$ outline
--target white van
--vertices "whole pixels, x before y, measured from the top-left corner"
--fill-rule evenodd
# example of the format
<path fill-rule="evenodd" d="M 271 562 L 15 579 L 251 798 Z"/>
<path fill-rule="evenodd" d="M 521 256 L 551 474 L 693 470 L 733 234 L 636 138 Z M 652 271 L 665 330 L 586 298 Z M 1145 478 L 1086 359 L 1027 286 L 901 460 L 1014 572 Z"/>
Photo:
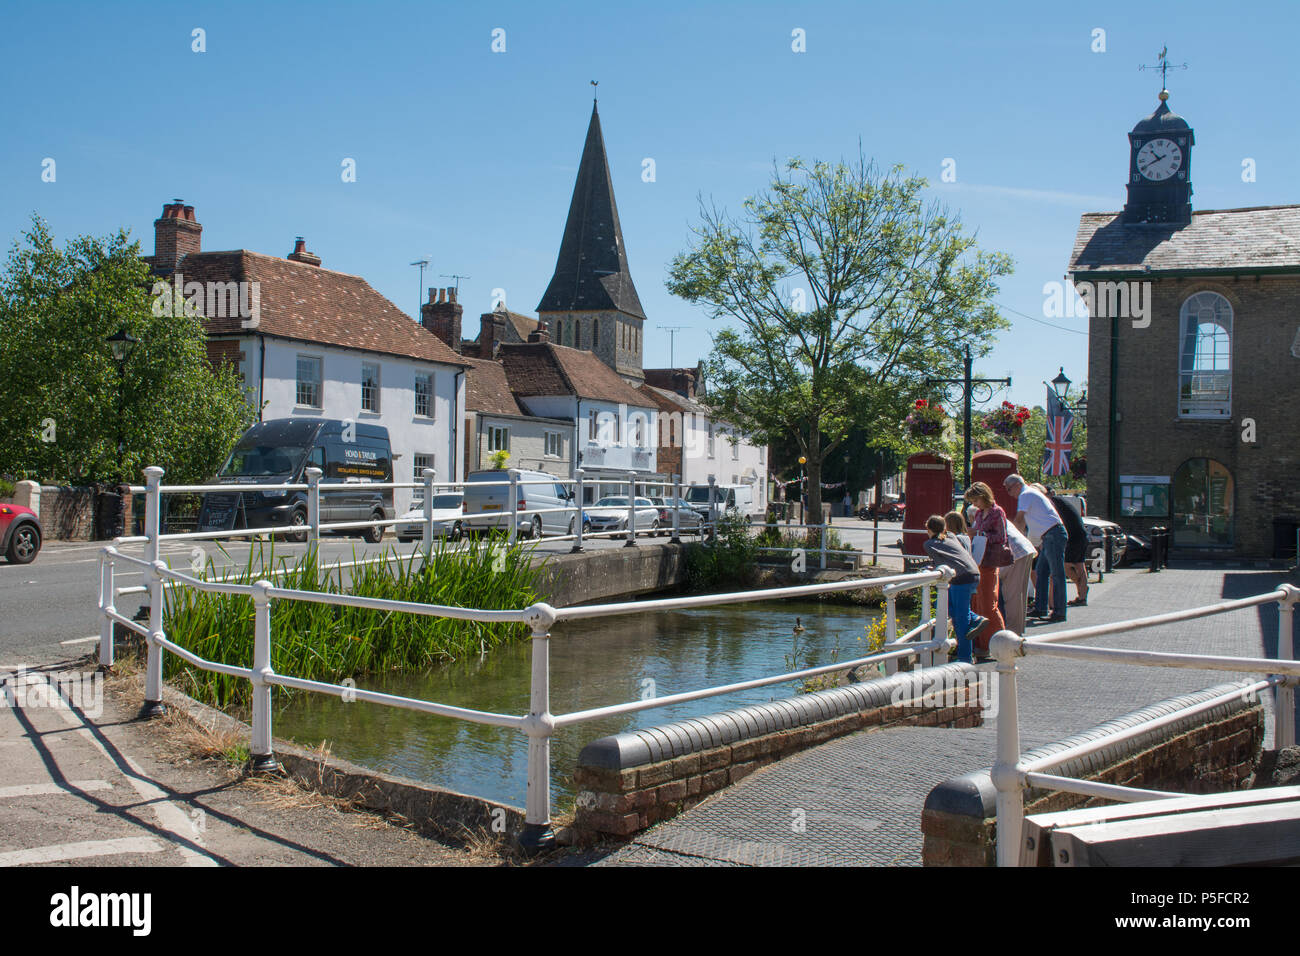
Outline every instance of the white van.
<path fill-rule="evenodd" d="M 517 475 L 518 491 L 516 522 L 519 534 L 539 539 L 543 534 L 572 535 L 576 533 L 578 511 L 573 504 L 573 494 L 552 475 L 538 471 L 520 469 L 472 471 L 465 479 L 463 500 L 464 526 L 467 530 L 481 531 L 495 528 L 509 530 L 510 488 L 508 484 L 486 484 L 509 481 L 512 472 Z"/>
<path fill-rule="evenodd" d="M 714 485 L 715 506 L 719 514 L 740 514 L 753 521 L 755 505 L 753 485 Z M 710 500 L 710 487 L 706 484 L 690 486 L 684 497 L 699 514 L 707 520 Z"/>

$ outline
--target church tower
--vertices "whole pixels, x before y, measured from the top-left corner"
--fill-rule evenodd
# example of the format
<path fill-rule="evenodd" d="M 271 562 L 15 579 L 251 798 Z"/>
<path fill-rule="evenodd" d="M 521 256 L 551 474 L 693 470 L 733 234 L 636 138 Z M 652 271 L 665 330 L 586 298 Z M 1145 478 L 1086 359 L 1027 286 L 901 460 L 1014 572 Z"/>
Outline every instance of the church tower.
<path fill-rule="evenodd" d="M 1122 215 L 1122 222 L 1127 226 L 1181 227 L 1190 224 L 1192 188 L 1190 178 L 1191 148 L 1194 143 L 1194 134 L 1187 122 L 1168 108 L 1169 91 L 1162 89 L 1159 95 L 1160 104 L 1154 112 L 1139 122 L 1130 133 L 1130 166 L 1127 189 L 1128 197 Z"/>
<path fill-rule="evenodd" d="M 645 316 L 629 270 L 598 113 L 595 101 L 554 273 L 537 309 L 540 324 L 548 329 L 552 343 L 591 351 L 634 386 L 643 383 L 642 342 Z"/>

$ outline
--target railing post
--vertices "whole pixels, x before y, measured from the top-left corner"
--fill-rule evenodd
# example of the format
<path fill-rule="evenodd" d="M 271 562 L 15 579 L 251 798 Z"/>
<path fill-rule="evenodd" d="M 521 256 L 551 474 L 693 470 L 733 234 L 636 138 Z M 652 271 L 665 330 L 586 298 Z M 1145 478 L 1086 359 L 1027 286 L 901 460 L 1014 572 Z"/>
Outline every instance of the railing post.
<path fill-rule="evenodd" d="M 940 568 L 941 579 L 936 583 L 936 590 L 937 598 L 936 602 L 935 625 L 931 638 L 937 642 L 942 641 L 931 653 L 930 666 L 938 666 L 947 663 L 947 640 L 949 616 L 949 582 L 954 573 L 951 568 L 944 566 Z"/>
<path fill-rule="evenodd" d="M 673 483 L 673 497 L 672 530 L 671 542 L 675 544 L 680 544 L 680 499 L 681 491 L 680 482 L 681 476 L 677 474 L 672 475 Z"/>
<path fill-rule="evenodd" d="M 886 594 L 886 632 L 885 641 L 886 645 L 891 645 L 897 641 L 897 628 L 896 595 L 892 591 Z M 891 658 L 885 662 L 887 675 L 893 675 L 897 670 L 897 658 Z"/>
<path fill-rule="evenodd" d="M 1008 630 L 1001 630 L 990 639 L 990 651 L 997 660 L 996 671 L 998 675 L 997 754 L 991 775 L 996 791 L 996 860 L 999 867 L 1018 866 L 1023 826 L 1023 787 L 1017 767 L 1020 755 L 1015 659 L 1019 654 L 1021 639 Z"/>
<path fill-rule="evenodd" d="M 1295 690 L 1291 683 L 1276 686 L 1275 711 L 1275 750 L 1295 746 Z M 1278 660 L 1293 661 L 1294 609 L 1300 594 L 1300 588 L 1285 583 L 1282 587 L 1288 595 L 1279 600 Z"/>
<path fill-rule="evenodd" d="M 549 711 L 549 629 L 555 619 L 555 610 L 546 604 L 536 604 L 527 609 L 528 622 L 531 632 L 531 666 L 530 709 L 525 726 L 528 742 L 527 784 L 525 826 L 519 838 L 520 848 L 530 855 L 550 849 L 555 844 L 550 819 L 550 740 L 554 730 L 554 720 Z"/>
<path fill-rule="evenodd" d="M 820 569 L 824 571 L 827 565 L 827 537 L 829 525 L 824 523 L 819 526 L 820 530 L 819 534 L 820 542 Z"/>
<path fill-rule="evenodd" d="M 717 519 L 716 496 L 716 476 L 711 473 L 708 477 L 709 493 L 708 510 L 709 538 L 710 542 L 716 541 L 716 525 Z"/>
<path fill-rule="evenodd" d="M 102 617 L 99 654 L 99 669 L 106 671 L 111 669 L 114 663 L 114 649 L 113 645 L 115 622 L 109 613 L 116 613 L 115 600 L 114 564 L 115 550 L 111 546 L 103 549 L 101 559 L 100 605 Z"/>
<path fill-rule="evenodd" d="M 271 611 L 269 591 L 272 586 L 268 580 L 258 580 L 254 585 L 255 637 L 252 672 L 252 725 L 250 747 L 250 770 L 257 773 L 275 773 L 280 769 L 272 748 L 272 685 L 266 679 L 274 673 L 271 664 Z"/>
<path fill-rule="evenodd" d="M 624 547 L 636 547 L 636 525 L 635 516 L 636 512 L 635 499 L 635 480 L 636 476 L 634 472 L 628 472 L 628 495 L 629 499 L 628 514 L 628 534 Z"/>
<path fill-rule="evenodd" d="M 575 521 L 576 534 L 574 543 L 571 549 L 571 553 L 580 553 L 584 551 L 583 542 L 583 534 L 585 491 L 585 471 L 581 468 L 575 468 L 575 475 L 576 480 L 575 499 L 577 506 Z"/>
<path fill-rule="evenodd" d="M 308 487 L 307 496 L 307 514 L 309 529 L 309 550 L 318 550 L 320 538 L 320 480 L 323 473 L 319 467 L 311 466 L 306 469 L 306 475 Z"/>
<path fill-rule="evenodd" d="M 144 701 L 139 712 L 139 718 L 150 718 L 162 715 L 166 709 L 162 699 L 163 649 L 157 642 L 162 635 L 163 597 L 163 578 L 157 566 L 159 559 L 160 509 L 160 486 L 164 468 L 149 465 L 144 471 L 146 478 L 146 511 L 143 531 L 147 539 L 144 548 L 144 557 L 150 566 L 147 574 L 150 604 Z"/>
<path fill-rule="evenodd" d="M 433 537 L 432 528 L 432 503 L 434 482 L 436 477 L 436 469 L 426 468 L 421 476 L 423 483 L 422 526 L 422 536 L 421 547 L 427 561 L 431 554 Z"/>
<path fill-rule="evenodd" d="M 508 469 L 509 485 L 508 491 L 510 496 L 510 523 L 508 537 L 510 544 L 516 543 L 518 535 L 518 493 L 519 489 L 518 482 L 519 473 L 517 469 Z"/>

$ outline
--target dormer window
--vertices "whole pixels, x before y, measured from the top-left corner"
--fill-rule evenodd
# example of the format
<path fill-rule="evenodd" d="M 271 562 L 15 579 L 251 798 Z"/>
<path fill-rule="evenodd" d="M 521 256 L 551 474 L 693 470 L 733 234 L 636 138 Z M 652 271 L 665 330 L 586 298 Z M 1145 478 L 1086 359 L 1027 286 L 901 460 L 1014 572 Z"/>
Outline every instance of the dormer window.
<path fill-rule="evenodd" d="M 1231 416 L 1231 343 L 1233 323 L 1233 312 L 1230 304 L 1222 295 L 1204 290 L 1188 298 L 1183 304 L 1181 311 L 1179 347 L 1179 414 L 1180 418 L 1225 419 Z"/>

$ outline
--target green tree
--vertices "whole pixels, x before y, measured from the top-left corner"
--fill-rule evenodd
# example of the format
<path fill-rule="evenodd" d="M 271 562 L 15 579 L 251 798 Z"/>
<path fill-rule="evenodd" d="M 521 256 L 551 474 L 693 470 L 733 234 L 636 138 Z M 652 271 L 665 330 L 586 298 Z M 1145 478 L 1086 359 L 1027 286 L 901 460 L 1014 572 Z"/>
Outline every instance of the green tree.
<path fill-rule="evenodd" d="M 853 164 L 792 161 L 774 170 L 769 189 L 747 200 L 741 221 L 703 203 L 692 246 L 671 261 L 667 288 L 676 296 L 705 307 L 713 318 L 735 322 L 717 334 L 708 364 L 711 404 L 745 431 L 768 439 L 793 438 L 806 458 L 811 515 L 820 515 L 823 465 L 857 425 L 866 430 L 874 447 L 891 448 L 900 443 L 900 424 L 928 375 L 955 375 L 966 341 L 978 355 L 989 351 L 989 332 L 1006 325 L 992 305 L 996 278 L 1012 271 L 1009 256 L 980 251 L 958 221 L 939 205 L 922 201 L 925 179 L 904 176 L 901 166 L 881 173 L 861 152 Z"/>
<path fill-rule="evenodd" d="M 140 481 L 143 467 L 157 463 L 166 469 L 168 482 L 192 483 L 210 478 L 254 415 L 236 372 L 230 368 L 213 369 L 208 363 L 200 318 L 153 314 L 150 270 L 125 232 L 104 238 L 81 236 L 59 250 L 46 223 L 34 216 L 32 226 L 13 246 L 0 277 L 0 472 L 54 482 Z M 120 373 L 106 339 L 123 328 L 138 341 Z"/>

